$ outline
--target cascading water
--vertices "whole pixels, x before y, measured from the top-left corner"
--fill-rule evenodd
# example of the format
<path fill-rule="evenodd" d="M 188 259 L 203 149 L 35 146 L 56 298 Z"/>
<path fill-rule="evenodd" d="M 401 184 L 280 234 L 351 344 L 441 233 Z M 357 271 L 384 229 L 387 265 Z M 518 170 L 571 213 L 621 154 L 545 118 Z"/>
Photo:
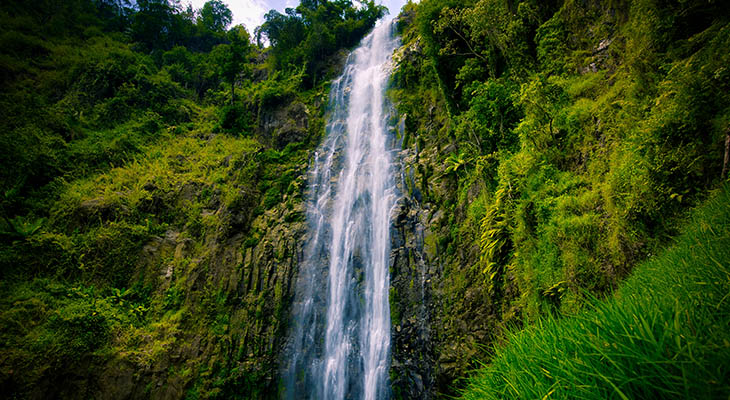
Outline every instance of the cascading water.
<path fill-rule="evenodd" d="M 387 107 L 385 92 L 391 69 L 391 56 L 398 44 L 393 22 L 381 22 L 348 58 L 344 72 L 332 85 L 330 97 L 331 115 L 328 122 L 326 140 L 315 155 L 309 176 L 308 237 L 301 263 L 293 310 L 292 326 L 283 370 L 284 398 L 343 399 L 386 399 L 390 393 L 388 373 L 390 353 L 389 266 L 391 212 L 397 200 L 391 152 L 395 141 L 387 128 L 391 109 Z"/>

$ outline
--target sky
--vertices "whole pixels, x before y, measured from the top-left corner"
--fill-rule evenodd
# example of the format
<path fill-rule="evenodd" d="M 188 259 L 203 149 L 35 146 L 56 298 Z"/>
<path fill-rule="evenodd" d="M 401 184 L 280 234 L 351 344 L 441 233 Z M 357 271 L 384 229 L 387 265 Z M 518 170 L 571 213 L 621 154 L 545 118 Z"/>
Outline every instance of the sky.
<path fill-rule="evenodd" d="M 275 9 L 283 13 L 285 8 L 291 7 L 295 7 L 299 4 L 299 0 L 223 0 L 227 5 L 233 14 L 233 25 L 244 24 L 249 32 L 253 33 L 254 29 L 262 23 L 264 14 L 271 9 Z M 406 0 L 376 0 L 376 3 L 385 5 L 390 11 L 391 16 L 397 15 L 401 8 L 406 2 Z M 181 4 L 191 3 L 195 9 L 200 9 L 207 0 L 182 0 Z"/>

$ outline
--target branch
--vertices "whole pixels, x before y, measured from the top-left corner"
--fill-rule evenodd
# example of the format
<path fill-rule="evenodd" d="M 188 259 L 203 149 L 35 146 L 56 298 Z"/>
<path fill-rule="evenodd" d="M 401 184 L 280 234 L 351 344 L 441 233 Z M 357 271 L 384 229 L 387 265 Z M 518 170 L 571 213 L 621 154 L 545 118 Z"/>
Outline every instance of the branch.
<path fill-rule="evenodd" d="M 487 58 L 480 54 L 475 51 L 467 39 L 459 32 L 455 29 L 449 24 L 449 29 L 451 29 L 453 33 L 454 33 L 462 39 L 472 53 L 474 55 L 481 59 L 483 61 L 488 65 L 489 65 L 489 61 Z"/>

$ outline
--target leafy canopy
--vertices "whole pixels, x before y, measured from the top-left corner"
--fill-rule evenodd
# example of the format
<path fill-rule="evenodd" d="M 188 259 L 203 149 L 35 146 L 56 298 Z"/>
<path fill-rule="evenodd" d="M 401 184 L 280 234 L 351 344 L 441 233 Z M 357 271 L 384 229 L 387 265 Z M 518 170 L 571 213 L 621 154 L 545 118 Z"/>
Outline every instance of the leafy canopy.
<path fill-rule="evenodd" d="M 274 64 L 277 69 L 288 69 L 305 65 L 307 76 L 304 82 L 313 85 L 321 78 L 327 74 L 328 58 L 341 49 L 354 46 L 374 25 L 377 20 L 384 15 L 386 7 L 375 5 L 374 1 L 363 1 L 356 8 L 351 0 L 305 0 L 295 9 L 287 8 L 284 15 L 273 9 L 264 16 L 265 22 L 254 32 L 260 46 L 266 39 L 270 44 Z"/>

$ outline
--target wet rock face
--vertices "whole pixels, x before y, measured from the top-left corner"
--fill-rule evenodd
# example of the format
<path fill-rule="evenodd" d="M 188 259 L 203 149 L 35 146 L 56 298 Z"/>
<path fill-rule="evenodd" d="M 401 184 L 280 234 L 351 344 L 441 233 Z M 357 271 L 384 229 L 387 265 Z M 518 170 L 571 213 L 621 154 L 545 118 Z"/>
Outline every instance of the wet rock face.
<path fill-rule="evenodd" d="M 391 268 L 391 288 L 390 292 L 392 345 L 391 382 L 394 399 L 430 399 L 434 396 L 436 358 L 433 345 L 432 330 L 436 309 L 435 298 L 431 278 L 438 273 L 438 269 L 425 251 L 424 238 L 430 235 L 428 224 L 429 211 L 423 209 L 420 201 L 420 191 L 407 189 L 414 187 L 413 175 L 405 174 L 398 187 L 404 195 L 394 211 L 393 218 L 390 262 Z M 410 151 L 404 149 L 399 156 L 404 166 L 413 161 L 414 157 L 409 157 Z"/>
<path fill-rule="evenodd" d="M 405 174 L 403 189 L 405 194 L 394 220 L 391 283 L 391 313 L 396 316 L 393 322 L 393 341 L 392 384 L 395 398 L 434 398 L 439 394 L 453 394 L 454 381 L 463 375 L 477 356 L 476 350 L 480 343 L 487 343 L 495 322 L 491 302 L 483 285 L 468 275 L 455 279 L 452 275 L 473 264 L 475 249 L 463 248 L 447 251 L 445 243 L 451 239 L 451 222 L 455 214 L 464 213 L 456 207 L 448 207 L 456 192 L 453 183 L 440 170 L 438 151 L 433 146 L 417 150 L 412 147 L 401 151 L 405 171 L 414 171 L 412 175 Z"/>
<path fill-rule="evenodd" d="M 207 393 L 223 384 L 222 397 L 234 394 L 247 398 L 276 398 L 279 370 L 279 351 L 286 329 L 297 270 L 305 224 L 299 216 L 305 212 L 300 193 L 285 195 L 282 202 L 257 215 L 252 211 L 259 203 L 259 197 L 244 187 L 235 201 L 223 202 L 213 198 L 201 212 L 204 218 L 219 221 L 199 235 L 192 234 L 186 226 L 175 226 L 146 243 L 137 256 L 136 270 L 130 273 L 131 281 L 142 282 L 153 292 L 149 296 L 165 303 L 179 295 L 177 302 L 166 307 L 166 312 L 149 316 L 151 324 L 118 339 L 123 351 L 93 368 L 93 375 L 85 378 L 94 389 L 68 398 L 140 399 L 181 399 L 193 393 Z M 202 190 L 216 191 L 203 185 L 185 185 L 171 202 L 199 196 Z M 80 206 L 80 212 L 99 213 L 106 209 L 94 202 Z M 298 169 L 303 173 L 307 167 L 303 165 Z"/>
<path fill-rule="evenodd" d="M 155 241 L 148 246 L 158 258 L 174 260 L 169 264 L 163 265 L 158 276 L 159 290 L 163 292 L 171 287 L 171 277 L 185 277 L 187 298 L 183 303 L 192 309 L 206 301 L 206 294 L 216 292 L 228 299 L 230 321 L 221 331 L 212 333 L 199 328 L 181 329 L 183 325 L 160 326 L 140 343 L 140 353 L 125 354 L 110 361 L 101 371 L 98 381 L 100 398 L 127 399 L 149 398 L 156 399 L 180 399 L 195 383 L 190 379 L 195 376 L 179 376 L 172 372 L 181 368 L 210 368 L 225 362 L 247 374 L 257 376 L 256 384 L 248 387 L 251 398 L 275 398 L 278 373 L 278 361 L 276 357 L 288 315 L 288 300 L 292 295 L 297 256 L 301 249 L 299 237 L 304 233 L 303 223 L 280 223 L 284 213 L 272 210 L 254 220 L 251 227 L 264 233 L 255 245 L 247 247 L 246 236 L 241 234 L 228 238 L 221 236 L 208 239 L 203 254 L 195 252 L 188 268 L 180 269 L 175 261 L 190 256 L 189 245 L 183 238 L 169 237 Z M 200 308 L 190 314 L 190 318 L 203 319 L 207 310 Z M 163 350 L 150 357 L 145 353 L 160 345 Z M 194 321 L 180 322 L 196 325 Z"/>
<path fill-rule="evenodd" d="M 309 111 L 306 105 L 303 103 L 295 101 L 275 108 L 262 110 L 258 119 L 257 135 L 262 138 L 264 142 L 278 149 L 283 149 L 288 143 L 300 142 L 307 138 L 309 126 Z"/>
<path fill-rule="evenodd" d="M 452 394 L 455 379 L 463 375 L 475 358 L 478 346 L 490 332 L 491 314 L 484 305 L 490 303 L 481 285 L 466 274 L 477 258 L 474 248 L 454 243 L 453 226 L 464 219 L 465 211 L 457 199 L 458 190 L 456 178 L 445 170 L 444 155 L 457 151 L 453 141 L 439 133 L 447 123 L 444 99 L 422 98 L 424 102 L 422 109 L 411 109 L 413 115 L 402 115 L 401 137 L 404 138 L 404 148 L 399 155 L 402 174 L 400 190 L 404 197 L 394 217 L 393 250 L 391 256 L 391 312 L 393 316 L 393 343 L 391 377 L 394 399 L 433 398 L 440 394 Z M 395 54 L 402 64 L 418 64 L 424 56 L 417 42 L 402 48 Z M 478 187 L 467 192 L 467 202 L 478 195 Z"/>

